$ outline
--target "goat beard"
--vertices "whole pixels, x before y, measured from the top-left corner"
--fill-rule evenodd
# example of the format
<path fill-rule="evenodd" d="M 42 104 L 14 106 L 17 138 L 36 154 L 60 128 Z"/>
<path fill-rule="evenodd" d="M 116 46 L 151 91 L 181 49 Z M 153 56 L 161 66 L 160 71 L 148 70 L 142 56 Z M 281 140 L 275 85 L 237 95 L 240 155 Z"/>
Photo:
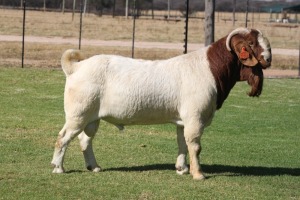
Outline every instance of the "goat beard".
<path fill-rule="evenodd" d="M 249 68 L 247 67 L 242 70 L 241 77 L 242 80 L 247 80 L 248 83 L 251 87 L 251 91 L 247 94 L 251 97 L 258 97 L 262 93 L 263 83 L 263 72 L 261 67 L 257 66 L 258 67 Z"/>
<path fill-rule="evenodd" d="M 263 72 L 261 68 L 257 67 L 252 69 L 252 73 L 250 75 L 248 79 L 248 84 L 252 87 L 250 92 L 248 94 L 249 96 L 254 97 L 258 97 L 262 93 L 263 83 Z"/>

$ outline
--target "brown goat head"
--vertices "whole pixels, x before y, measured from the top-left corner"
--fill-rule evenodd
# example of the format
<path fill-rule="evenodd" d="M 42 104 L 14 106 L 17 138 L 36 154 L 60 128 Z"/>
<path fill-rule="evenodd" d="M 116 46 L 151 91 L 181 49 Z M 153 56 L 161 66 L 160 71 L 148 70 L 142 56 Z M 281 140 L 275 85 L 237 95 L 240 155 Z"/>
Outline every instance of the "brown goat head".
<path fill-rule="evenodd" d="M 229 34 L 226 40 L 226 47 L 230 52 L 232 48 L 237 56 L 242 65 L 240 73 L 240 81 L 247 81 L 250 86 L 252 87 L 250 92 L 247 94 L 250 96 L 258 96 L 261 94 L 263 85 L 263 73 L 262 69 L 265 69 L 271 66 L 272 57 L 270 44 L 267 38 L 264 37 L 261 31 L 253 29 L 250 30 L 245 28 L 241 28 L 233 31 Z"/>

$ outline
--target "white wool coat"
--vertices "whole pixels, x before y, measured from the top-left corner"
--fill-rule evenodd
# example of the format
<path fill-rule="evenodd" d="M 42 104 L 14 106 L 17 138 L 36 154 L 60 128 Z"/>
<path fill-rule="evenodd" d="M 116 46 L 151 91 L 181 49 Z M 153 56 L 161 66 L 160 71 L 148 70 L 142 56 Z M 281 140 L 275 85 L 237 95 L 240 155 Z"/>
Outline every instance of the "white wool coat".
<path fill-rule="evenodd" d="M 87 124 L 99 118 L 111 123 L 122 129 L 124 125 L 174 123 L 183 127 L 187 123 L 197 120 L 203 128 L 211 123 L 216 107 L 217 91 L 214 78 L 210 70 L 206 55 L 207 48 L 205 48 L 191 53 L 166 60 L 156 61 L 151 61 L 139 60 L 112 55 L 97 55 L 83 61 L 71 63 L 72 73 L 68 74 L 65 89 L 65 109 L 67 121 L 75 120 L 75 125 L 79 120 Z"/>

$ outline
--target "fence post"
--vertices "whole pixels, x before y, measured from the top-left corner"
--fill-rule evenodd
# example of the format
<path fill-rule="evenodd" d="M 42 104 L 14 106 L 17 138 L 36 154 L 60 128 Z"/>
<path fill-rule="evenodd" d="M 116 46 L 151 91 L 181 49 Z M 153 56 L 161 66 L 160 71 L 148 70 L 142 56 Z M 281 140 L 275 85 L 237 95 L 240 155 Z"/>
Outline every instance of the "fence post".
<path fill-rule="evenodd" d="M 127 20 L 128 17 L 128 0 L 126 0 L 125 9 L 125 16 Z"/>
<path fill-rule="evenodd" d="M 215 22 L 214 24 L 215 18 L 215 14 L 214 16 L 215 10 L 215 0 L 205 0 L 205 46 L 207 46 L 214 42 L 214 30 Z"/>
<path fill-rule="evenodd" d="M 170 17 L 170 0 L 168 0 L 168 13 L 167 18 L 169 21 Z"/>
<path fill-rule="evenodd" d="M 246 13 L 245 26 L 247 29 L 248 25 L 248 18 L 249 4 L 249 0 L 247 0 L 246 9 Z"/>
<path fill-rule="evenodd" d="M 189 12 L 189 0 L 186 0 L 186 9 L 185 24 L 185 30 L 184 34 L 185 36 L 184 43 L 185 41 L 184 48 L 184 54 L 188 53 L 187 52 L 187 48 L 188 36 L 188 28 Z"/>
<path fill-rule="evenodd" d="M 23 69 L 24 65 L 24 54 L 25 38 L 25 24 L 26 8 L 26 0 L 23 0 L 23 26 L 22 41 L 22 66 L 21 66 Z"/>
<path fill-rule="evenodd" d="M 133 0 L 133 28 L 132 43 L 132 58 L 134 58 L 134 50 L 135 36 L 135 27 L 136 13 L 136 0 Z"/>
<path fill-rule="evenodd" d="M 298 71 L 298 75 L 300 78 L 300 43 L 299 45 L 299 58 L 298 59 L 299 63 L 298 66 L 299 64 L 298 68 L 299 66 Z"/>
<path fill-rule="evenodd" d="M 115 10 L 116 0 L 113 0 L 113 12 L 112 16 L 114 19 L 115 15 Z"/>
<path fill-rule="evenodd" d="M 80 3 L 80 23 L 79 38 L 79 51 L 81 48 L 81 41 L 82 27 L 82 19 L 83 5 L 83 0 L 81 0 Z"/>
<path fill-rule="evenodd" d="M 233 10 L 232 15 L 233 13 L 232 18 L 233 28 L 235 25 L 235 16 L 236 4 L 236 0 L 233 0 Z"/>
<path fill-rule="evenodd" d="M 76 0 L 73 0 L 73 4 L 72 17 L 72 22 L 74 20 L 74 16 L 76 4 Z"/>

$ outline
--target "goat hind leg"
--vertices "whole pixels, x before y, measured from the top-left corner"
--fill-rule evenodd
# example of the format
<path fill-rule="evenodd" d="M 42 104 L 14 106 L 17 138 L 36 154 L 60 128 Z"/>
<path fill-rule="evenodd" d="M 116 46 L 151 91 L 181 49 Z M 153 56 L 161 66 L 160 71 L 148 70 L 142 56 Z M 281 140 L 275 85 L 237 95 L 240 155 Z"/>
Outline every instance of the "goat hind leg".
<path fill-rule="evenodd" d="M 87 169 L 94 172 L 98 172 L 101 171 L 101 167 L 97 164 L 96 159 L 94 154 L 92 145 L 92 141 L 98 129 L 99 125 L 99 120 L 97 120 L 89 124 L 85 127 L 84 132 L 81 132 L 80 136 L 79 134 L 78 136 L 80 143 L 81 149 L 83 153 Z"/>
<path fill-rule="evenodd" d="M 63 163 L 66 150 L 68 145 L 74 137 L 75 137 L 82 131 L 79 129 L 74 129 L 67 126 L 69 125 L 65 124 L 63 128 L 59 133 L 57 140 L 55 144 L 55 148 L 52 161 L 51 162 L 54 168 L 53 171 L 53 173 L 62 173 L 64 172 Z"/>

